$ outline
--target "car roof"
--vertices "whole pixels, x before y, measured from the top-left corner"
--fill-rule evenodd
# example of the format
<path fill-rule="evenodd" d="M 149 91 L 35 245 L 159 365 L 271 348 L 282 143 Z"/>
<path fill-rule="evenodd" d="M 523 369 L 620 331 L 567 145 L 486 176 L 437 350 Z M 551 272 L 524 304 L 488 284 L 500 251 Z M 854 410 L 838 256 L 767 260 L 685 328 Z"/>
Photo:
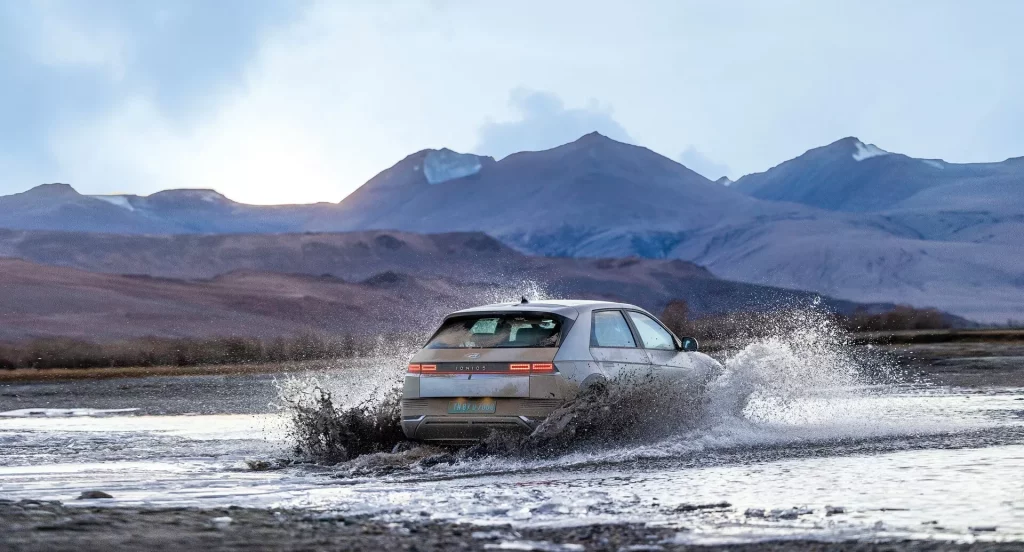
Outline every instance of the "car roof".
<path fill-rule="evenodd" d="M 449 317 L 467 314 L 499 312 L 520 312 L 524 311 L 541 312 L 549 312 L 575 319 L 580 315 L 596 309 L 617 308 L 625 308 L 643 310 L 632 304 L 591 300 L 539 300 L 535 302 L 523 303 L 519 301 L 507 303 L 497 303 L 465 309 L 451 313 Z"/>

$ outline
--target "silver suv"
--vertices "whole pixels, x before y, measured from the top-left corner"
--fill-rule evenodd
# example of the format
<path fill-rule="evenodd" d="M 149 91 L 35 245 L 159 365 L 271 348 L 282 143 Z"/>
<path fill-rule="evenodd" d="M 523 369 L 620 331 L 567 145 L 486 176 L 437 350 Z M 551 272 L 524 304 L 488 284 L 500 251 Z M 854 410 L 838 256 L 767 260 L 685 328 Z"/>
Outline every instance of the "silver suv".
<path fill-rule="evenodd" d="M 454 443 L 479 441 L 494 429 L 531 431 L 555 409 L 587 386 L 633 375 L 707 381 L 722 369 L 718 362 L 697 350 L 697 341 L 692 337 L 677 338 L 653 315 L 631 304 L 594 301 L 549 301 L 530 303 L 524 299 L 521 303 L 485 305 L 449 314 L 425 346 L 411 359 L 405 380 L 401 405 L 403 432 L 411 439 Z"/>

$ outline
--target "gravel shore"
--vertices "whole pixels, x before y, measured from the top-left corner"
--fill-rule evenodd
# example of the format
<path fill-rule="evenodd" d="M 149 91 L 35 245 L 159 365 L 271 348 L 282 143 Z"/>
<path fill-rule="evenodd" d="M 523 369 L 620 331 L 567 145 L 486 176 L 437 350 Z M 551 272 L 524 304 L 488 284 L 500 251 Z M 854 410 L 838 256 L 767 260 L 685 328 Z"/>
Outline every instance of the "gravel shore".
<path fill-rule="evenodd" d="M 221 509 L 158 509 L 111 507 L 70 507 L 55 501 L 0 501 L 0 549 L 7 551 L 72 551 L 159 550 L 163 552 L 207 550 L 280 550 L 423 551 L 467 550 L 610 551 L 748 550 L 847 551 L 1001 551 L 1020 550 L 1021 543 L 953 543 L 934 541 L 858 542 L 778 541 L 726 546 L 695 546 L 676 543 L 677 529 L 627 524 L 561 528 L 514 529 L 507 527 L 484 527 L 432 522 L 391 523 L 298 510 L 271 510 L 233 507 Z"/>

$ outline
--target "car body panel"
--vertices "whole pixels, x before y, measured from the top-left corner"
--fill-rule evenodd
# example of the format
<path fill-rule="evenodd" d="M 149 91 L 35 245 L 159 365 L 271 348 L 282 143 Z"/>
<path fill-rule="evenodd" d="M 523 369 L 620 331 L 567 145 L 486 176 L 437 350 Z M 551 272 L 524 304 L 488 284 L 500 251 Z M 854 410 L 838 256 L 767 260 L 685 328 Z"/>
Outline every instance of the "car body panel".
<path fill-rule="evenodd" d="M 560 398 L 566 400 L 573 398 L 579 391 L 581 383 L 588 377 L 594 374 L 602 375 L 598 363 L 593 360 L 585 361 L 555 361 L 557 373 L 552 375 L 531 375 L 531 398 Z"/>
<path fill-rule="evenodd" d="M 495 399 L 495 416 L 509 416 L 544 417 L 560 405 L 562 400 L 554 399 L 536 399 L 509 398 L 505 399 Z M 414 416 L 426 415 L 435 416 L 448 414 L 448 405 L 455 398 L 423 398 L 419 399 L 403 399 L 403 407 L 408 415 Z M 480 415 L 467 414 L 450 414 L 455 419 L 478 417 Z"/>
<path fill-rule="evenodd" d="M 695 369 L 695 364 L 692 353 L 679 351 L 669 350 L 648 349 L 646 351 L 651 363 L 654 367 L 659 369 L 682 370 L 691 370 Z"/>
<path fill-rule="evenodd" d="M 557 314 L 569 319 L 576 320 L 580 313 L 578 307 L 593 304 L 593 301 L 540 301 L 542 302 L 512 303 L 487 305 L 465 309 L 451 313 L 446 318 L 467 314 L 480 314 L 518 312 L 539 312 Z"/>
<path fill-rule="evenodd" d="M 553 361 L 558 348 L 508 348 L 482 349 L 422 349 L 409 362 L 413 364 L 434 364 L 444 370 L 453 370 L 457 373 L 446 372 L 424 373 L 413 377 L 419 379 L 418 397 L 510 397 L 527 398 L 531 396 L 531 376 L 511 373 L 492 373 L 486 370 L 488 366 L 516 363 L 548 363 Z"/>
<path fill-rule="evenodd" d="M 551 362 L 556 359 L 557 347 L 545 347 L 543 348 L 497 348 L 487 349 L 483 348 L 443 349 L 422 349 L 411 358 L 410 363 L 418 364 L 429 363 L 464 363 L 468 364 L 477 363 L 502 362 Z"/>
<path fill-rule="evenodd" d="M 511 397 L 528 398 L 530 394 L 530 375 L 509 376 L 486 374 L 453 374 L 451 375 L 421 375 L 419 396 L 424 398 L 435 397 Z"/>
<path fill-rule="evenodd" d="M 651 366 L 649 358 L 644 350 L 640 348 L 626 348 L 592 347 L 590 352 L 599 367 L 602 374 L 610 380 L 616 380 L 631 377 L 640 377 L 650 372 Z"/>

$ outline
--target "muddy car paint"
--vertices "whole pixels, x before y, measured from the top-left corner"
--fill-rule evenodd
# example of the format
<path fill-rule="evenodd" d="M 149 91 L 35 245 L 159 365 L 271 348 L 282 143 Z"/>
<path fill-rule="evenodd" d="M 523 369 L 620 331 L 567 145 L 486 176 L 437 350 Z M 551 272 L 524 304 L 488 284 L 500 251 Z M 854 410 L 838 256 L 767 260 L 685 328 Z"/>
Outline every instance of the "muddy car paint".
<path fill-rule="evenodd" d="M 624 321 L 629 310 L 658 320 L 649 313 L 631 304 L 594 301 L 544 301 L 540 302 L 486 305 L 453 313 L 444 319 L 472 315 L 496 315 L 514 313 L 547 313 L 563 317 L 566 322 L 558 347 L 478 349 L 474 348 L 422 349 L 410 360 L 410 364 L 438 367 L 440 371 L 407 374 L 404 382 L 402 406 L 402 428 L 409 438 L 428 441 L 469 442 L 485 437 L 493 430 L 530 431 L 566 400 L 571 399 L 583 388 L 598 382 L 651 377 L 698 383 L 707 382 L 722 369 L 718 363 L 703 353 L 682 350 L 681 340 L 661 325 L 672 336 L 675 346 L 672 350 L 646 349 L 637 328 L 628 321 L 634 347 L 604 347 L 592 342 L 594 313 L 622 311 Z M 490 368 L 513 363 L 553 363 L 555 372 L 517 374 Z M 449 413 L 452 401 L 486 401 L 493 400 L 493 412 Z"/>

